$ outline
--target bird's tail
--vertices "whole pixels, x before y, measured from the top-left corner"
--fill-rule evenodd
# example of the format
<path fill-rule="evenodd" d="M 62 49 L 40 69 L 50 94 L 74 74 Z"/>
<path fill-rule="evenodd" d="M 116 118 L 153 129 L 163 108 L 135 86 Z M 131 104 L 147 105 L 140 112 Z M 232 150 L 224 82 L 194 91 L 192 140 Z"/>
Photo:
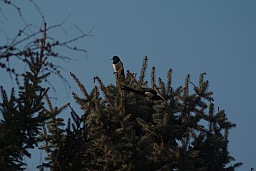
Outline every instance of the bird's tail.
<path fill-rule="evenodd" d="M 135 89 L 125 86 L 124 86 L 120 89 L 132 92 L 137 94 L 144 95 L 144 93 Z"/>

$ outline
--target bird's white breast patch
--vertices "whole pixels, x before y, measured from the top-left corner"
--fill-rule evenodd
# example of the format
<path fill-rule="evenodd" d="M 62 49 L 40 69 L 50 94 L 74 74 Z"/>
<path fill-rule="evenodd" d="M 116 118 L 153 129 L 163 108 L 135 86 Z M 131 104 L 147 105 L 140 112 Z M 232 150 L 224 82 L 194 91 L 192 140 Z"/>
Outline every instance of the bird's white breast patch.
<path fill-rule="evenodd" d="M 122 64 L 119 60 L 119 62 L 115 64 L 113 64 L 113 68 L 116 73 L 119 69 L 123 68 L 122 67 Z"/>

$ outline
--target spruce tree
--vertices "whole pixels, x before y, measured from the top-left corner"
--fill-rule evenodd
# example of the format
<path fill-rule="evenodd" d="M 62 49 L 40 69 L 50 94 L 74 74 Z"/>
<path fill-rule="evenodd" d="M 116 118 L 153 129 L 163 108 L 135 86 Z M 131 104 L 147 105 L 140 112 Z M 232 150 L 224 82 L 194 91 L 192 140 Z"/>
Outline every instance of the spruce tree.
<path fill-rule="evenodd" d="M 55 90 L 53 86 L 47 78 L 52 74 L 57 75 L 62 81 L 67 82 L 61 73 L 61 67 L 49 61 L 49 57 L 53 56 L 59 59 L 59 54 L 54 51 L 52 47 L 59 46 L 68 46 L 69 42 L 60 43 L 52 38 L 50 40 L 54 42 L 46 42 L 49 38 L 46 33 L 47 30 L 59 26 L 47 27 L 45 22 L 44 28 L 38 32 L 28 35 L 24 38 L 18 41 L 18 37 L 22 35 L 24 30 L 20 33 L 10 45 L 0 46 L 3 51 L 0 55 L 0 67 L 5 70 L 10 74 L 10 79 L 15 78 L 15 84 L 11 91 L 9 98 L 6 90 L 2 85 L 0 88 L 0 93 L 2 98 L 0 104 L 1 117 L 0 124 L 0 170 L 24 170 L 27 164 L 23 161 L 25 157 L 31 157 L 29 150 L 39 146 L 49 153 L 53 151 L 56 152 L 61 146 L 61 135 L 67 130 L 62 130 L 60 127 L 65 125 L 63 118 L 57 118 L 58 116 L 69 104 L 66 104 L 60 107 L 53 108 L 48 94 L 50 87 Z M 15 57 L 21 60 L 19 64 L 23 64 L 29 67 L 23 73 L 18 73 L 8 62 Z M 35 38 L 39 33 L 43 33 L 40 38 L 28 43 L 28 45 L 22 50 L 19 49 L 19 44 L 30 40 L 31 37 Z M 46 165 L 56 170 L 60 169 L 59 164 L 55 162 L 54 164 L 46 162 L 39 168 L 43 170 Z M 56 157 L 52 153 L 48 158 L 57 161 Z M 71 40 L 75 41 L 83 36 Z M 6 59 L 7 64 L 1 62 Z M 67 137 L 74 137 L 69 133 Z M 62 59 L 69 59 L 66 57 L 60 57 Z M 15 92 L 18 88 L 18 94 Z M 72 152 L 68 152 L 71 156 Z M 45 144 L 40 144 L 45 141 Z"/>
<path fill-rule="evenodd" d="M 45 63 L 46 59 L 43 54 L 45 45 L 45 36 L 41 40 L 41 51 L 33 56 L 28 57 L 23 61 L 28 65 L 29 69 L 26 73 L 23 74 L 23 85 L 19 85 L 19 90 L 18 95 L 16 95 L 13 87 L 9 98 L 6 91 L 1 85 L 2 102 L 0 104 L 0 110 L 3 117 L 0 122 L 0 170 L 23 170 L 26 165 L 23 161 L 23 156 L 30 157 L 32 156 L 28 150 L 33 148 L 38 145 L 39 140 L 38 136 L 44 123 L 48 118 L 44 113 L 44 104 L 43 100 L 46 95 L 48 91 L 48 88 L 44 88 L 41 84 L 49 75 L 49 72 L 42 72 L 42 67 Z"/>
<path fill-rule="evenodd" d="M 151 87 L 157 91 L 164 99 L 160 101 L 151 101 L 144 97 L 121 89 L 122 86 L 129 86 L 136 89 L 142 86 L 149 86 L 145 79 L 145 75 L 147 66 L 147 57 L 145 57 L 142 67 L 141 73 L 138 80 L 134 74 L 127 72 L 125 79 L 121 78 L 116 75 L 116 85 L 109 85 L 105 86 L 99 77 L 95 77 L 95 81 L 98 82 L 99 86 L 95 86 L 90 95 L 86 90 L 82 84 L 74 74 L 70 74 L 75 80 L 84 97 L 79 97 L 76 93 L 72 93 L 74 98 L 84 112 L 81 118 L 83 118 L 83 127 L 86 137 L 87 146 L 84 152 L 86 166 L 86 170 L 179 170 L 183 171 L 188 170 L 233 170 L 243 163 L 237 163 L 233 165 L 228 164 L 235 159 L 229 155 L 228 146 L 228 139 L 229 129 L 236 127 L 227 118 L 224 110 L 219 110 L 215 113 L 212 92 L 208 90 L 209 86 L 209 82 L 203 78 L 207 75 L 203 72 L 199 78 L 199 84 L 196 85 L 190 81 L 190 74 L 186 77 L 184 86 L 181 86 L 175 89 L 172 85 L 172 70 L 170 69 L 167 74 L 167 83 L 164 83 L 161 78 L 158 78 L 158 86 L 156 82 L 155 67 L 152 68 L 151 79 Z M 104 97 L 100 97 L 100 91 Z M 194 92 L 190 93 L 192 87 Z"/>

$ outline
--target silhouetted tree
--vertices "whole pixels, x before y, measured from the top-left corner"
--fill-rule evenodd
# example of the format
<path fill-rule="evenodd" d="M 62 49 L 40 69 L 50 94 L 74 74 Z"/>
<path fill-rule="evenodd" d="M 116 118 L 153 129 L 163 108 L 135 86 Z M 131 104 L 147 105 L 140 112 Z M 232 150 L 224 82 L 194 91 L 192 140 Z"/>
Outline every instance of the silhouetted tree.
<path fill-rule="evenodd" d="M 205 78 L 205 73 L 200 74 L 198 84 L 191 83 L 189 74 L 185 79 L 184 85 L 177 88 L 172 87 L 172 70 L 167 71 L 167 79 L 165 83 L 160 77 L 156 82 L 155 67 L 152 67 L 151 81 L 144 80 L 147 67 L 147 57 L 144 58 L 139 78 L 128 71 L 125 77 L 117 77 L 121 73 L 116 73 L 116 84 L 105 85 L 97 75 L 94 79 L 96 84 L 90 93 L 85 88 L 75 74 L 71 73 L 71 76 L 75 81 L 81 91 L 81 96 L 73 91 L 73 98 L 83 112 L 78 114 L 69 103 L 54 107 L 49 96 L 49 87 L 42 85 L 50 75 L 54 74 L 65 80 L 60 73 L 61 67 L 48 60 L 52 57 L 57 57 L 61 59 L 69 59 L 52 50 L 57 46 L 63 46 L 75 50 L 80 50 L 68 44 L 87 35 L 83 33 L 78 37 L 65 42 L 57 41 L 46 35 L 47 31 L 60 25 L 47 27 L 45 23 L 43 28 L 29 35 L 25 34 L 29 25 L 20 31 L 10 44 L 0 46 L 0 67 L 15 77 L 18 88 L 12 88 L 10 96 L 2 85 L 0 89 L 2 99 L 0 105 L 0 110 L 3 117 L 0 122 L 0 170 L 23 170 L 26 165 L 23 160 L 23 156 L 32 157 L 28 150 L 37 146 L 47 154 L 45 161 L 38 167 L 41 171 L 48 167 L 53 171 L 78 170 L 150 170 L 209 171 L 231 171 L 243 164 L 239 162 L 232 165 L 230 163 L 235 160 L 228 152 L 229 131 L 236 126 L 228 120 L 224 110 L 215 109 L 214 100 L 212 96 L 213 92 L 209 91 L 209 82 Z M 136 90 L 144 86 L 152 87 L 164 100 L 153 101 L 143 96 L 123 90 L 123 86 L 129 87 Z M 24 73 L 19 73 L 8 63 L 12 58 L 16 58 L 29 67 Z M 70 117 L 66 123 L 61 115 L 68 108 L 70 112 Z M 1 0 L 1 2 L 16 8 L 12 1 Z"/>
<path fill-rule="evenodd" d="M 62 74 L 62 67 L 55 63 L 51 62 L 51 59 L 55 58 L 66 61 L 72 60 L 68 57 L 56 50 L 56 47 L 62 47 L 76 51 L 81 51 L 86 53 L 86 50 L 71 46 L 70 44 L 88 35 L 82 32 L 79 36 L 63 42 L 54 37 L 49 36 L 45 33 L 50 30 L 62 27 L 66 20 L 59 24 L 47 27 L 44 17 L 39 10 L 39 7 L 32 1 L 26 1 L 33 4 L 41 15 L 43 24 L 43 26 L 35 30 L 33 26 L 25 21 L 22 14 L 22 9 L 15 4 L 15 1 L 1 0 L 0 2 L 0 6 L 1 17 L 5 17 L 4 14 L 5 10 L 4 6 L 10 6 L 17 10 L 19 16 L 25 25 L 21 30 L 17 27 L 18 33 L 12 38 L 8 37 L 8 33 L 4 33 L 8 41 L 4 42 L 2 41 L 6 39 L 1 39 L 0 50 L 0 62 L 1 76 L 8 73 L 10 77 L 10 82 L 13 86 L 9 98 L 6 88 L 1 85 L 0 89 L 1 95 L 0 109 L 1 113 L 0 128 L 0 170 L 25 170 L 26 164 L 23 160 L 25 156 L 28 157 L 32 157 L 28 150 L 38 146 L 43 141 L 43 130 L 45 130 L 45 125 L 52 122 L 53 115 L 56 111 L 47 110 L 46 104 L 50 105 L 50 101 L 47 94 L 48 94 L 49 86 L 54 90 L 54 86 L 48 81 L 49 75 L 55 75 L 68 84 L 65 78 Z M 22 72 L 18 70 L 21 66 L 27 66 Z M 20 66 L 12 65 L 14 60 Z M 14 85 L 12 81 L 15 77 Z M 44 170 L 42 166 L 40 170 Z M 7 80 L 1 80 L 6 82 Z"/>
<path fill-rule="evenodd" d="M 74 98 L 84 112 L 80 119 L 83 123 L 81 128 L 86 132 L 85 136 L 87 147 L 81 151 L 85 157 L 83 163 L 86 165 L 85 170 L 188 170 L 232 170 L 242 164 L 240 162 L 233 165 L 227 165 L 235 159 L 229 155 L 228 147 L 228 134 L 230 129 L 236 126 L 227 119 L 224 110 L 214 111 L 212 92 L 208 90 L 209 82 L 204 79 L 205 73 L 201 74 L 199 78 L 199 83 L 197 86 L 190 81 L 190 76 L 188 75 L 185 80 L 185 85 L 181 86 L 176 89 L 172 87 L 172 69 L 167 72 L 167 85 L 159 77 L 157 86 L 155 79 L 155 67 L 152 68 L 151 81 L 151 87 L 157 91 L 165 100 L 152 101 L 142 96 L 132 93 L 123 91 L 121 87 L 125 85 L 137 89 L 142 86 L 147 86 L 147 81 L 145 81 L 145 73 L 147 65 L 147 58 L 145 58 L 139 80 L 132 74 L 128 71 L 125 80 L 120 80 L 116 77 L 117 86 L 111 85 L 105 86 L 98 76 L 94 78 L 99 84 L 99 89 L 97 85 L 90 94 L 86 90 L 82 84 L 74 74 L 70 74 L 75 80 L 84 97 L 80 97 L 75 93 L 73 93 Z M 101 90 L 103 97 L 100 96 L 99 90 Z M 193 93 L 190 92 L 191 86 L 193 89 Z"/>
<path fill-rule="evenodd" d="M 25 164 L 26 163 L 22 162 L 24 156 L 31 157 L 31 155 L 27 150 L 35 147 L 39 141 L 38 139 L 38 135 L 42 126 L 47 119 L 47 116 L 43 114 L 44 106 L 43 99 L 47 93 L 48 89 L 41 86 L 42 81 L 46 79 L 49 76 L 50 72 L 42 73 L 42 67 L 46 61 L 46 59 L 43 55 L 45 44 L 45 36 L 41 41 L 41 51 L 34 56 L 36 57 L 30 56 L 23 61 L 29 66 L 29 70 L 23 74 L 24 81 L 23 82 L 23 86 L 20 85 L 17 97 L 13 87 L 10 97 L 8 98 L 7 94 L 3 87 L 1 86 L 2 103 L 0 104 L 0 108 L 3 118 L 0 122 L 0 157 L 0 166 L 1 170 L 22 170 Z"/>

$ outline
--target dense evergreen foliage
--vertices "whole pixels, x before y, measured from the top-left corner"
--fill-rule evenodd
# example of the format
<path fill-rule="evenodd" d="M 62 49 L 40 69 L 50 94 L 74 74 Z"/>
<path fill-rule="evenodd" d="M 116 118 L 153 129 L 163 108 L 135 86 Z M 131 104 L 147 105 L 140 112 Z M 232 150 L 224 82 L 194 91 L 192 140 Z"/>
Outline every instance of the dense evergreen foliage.
<path fill-rule="evenodd" d="M 109 85 L 105 86 L 99 77 L 94 78 L 96 85 L 89 94 L 85 88 L 73 72 L 71 74 L 81 91 L 81 94 L 73 93 L 74 99 L 84 113 L 78 113 L 68 104 L 58 107 L 53 107 L 50 99 L 47 94 L 48 89 L 41 86 L 42 81 L 51 73 L 42 74 L 41 69 L 46 60 L 44 56 L 45 39 L 42 39 L 41 51 L 35 57 L 27 58 L 26 62 L 29 67 L 29 71 L 23 74 L 24 82 L 20 88 L 17 96 L 13 89 L 9 98 L 5 90 L 1 87 L 2 100 L 1 111 L 3 118 L 0 123 L 0 166 L 1 170 L 21 170 L 26 165 L 22 160 L 24 156 L 30 157 L 28 149 L 33 148 L 39 144 L 39 148 L 48 154 L 43 164 L 38 167 L 42 170 L 48 168 L 54 170 L 203 170 L 207 171 L 226 170 L 233 170 L 242 163 L 228 165 L 235 159 L 229 155 L 228 146 L 228 134 L 230 129 L 236 126 L 227 119 L 224 109 L 215 111 L 212 94 L 208 89 L 209 83 L 205 78 L 205 73 L 200 74 L 198 86 L 191 82 L 189 74 L 185 80 L 185 84 L 175 89 L 172 85 L 172 69 L 167 72 L 167 80 L 165 84 L 160 77 L 156 84 L 155 67 L 152 68 L 150 87 L 154 88 L 165 100 L 152 101 L 142 96 L 120 89 L 125 85 L 136 89 L 142 86 L 149 86 L 145 78 L 145 74 L 147 66 L 147 57 L 145 57 L 139 79 L 128 71 L 125 78 L 116 76 L 116 85 Z M 71 117 L 66 124 L 60 114 L 69 106 L 71 113 Z"/>
<path fill-rule="evenodd" d="M 17 44 L 0 47 L 3 51 L 0 55 L 0 68 L 14 75 L 16 79 L 17 87 L 12 89 L 10 94 L 2 85 L 0 89 L 1 93 L 0 110 L 2 116 L 0 122 L 0 170 L 24 170 L 27 164 L 23 161 L 23 157 L 33 157 L 28 150 L 37 147 L 48 155 L 38 167 L 39 170 L 49 169 L 53 171 L 80 170 L 123 170 L 168 171 L 172 170 L 187 171 L 230 171 L 243 164 L 239 162 L 231 165 L 234 159 L 229 153 L 228 146 L 230 129 L 237 126 L 228 120 L 224 110 L 215 107 L 214 100 L 212 96 L 213 92 L 209 91 L 209 83 L 205 78 L 205 73 L 200 74 L 198 84 L 192 83 L 188 74 L 183 85 L 175 89 L 172 84 L 172 69 L 167 72 L 166 82 L 155 76 L 155 68 L 152 67 L 151 80 L 146 80 L 145 75 L 147 68 L 147 56 L 144 59 L 139 77 L 128 71 L 125 77 L 119 77 L 120 73 L 116 73 L 116 84 L 105 85 L 97 75 L 94 79 L 96 85 L 89 93 L 74 73 L 70 73 L 81 92 L 73 92 L 73 98 L 83 112 L 79 114 L 69 103 L 54 107 L 49 96 L 49 87 L 45 87 L 44 82 L 48 82 L 48 78 L 52 73 L 64 79 L 59 73 L 57 65 L 48 61 L 47 56 L 58 57 L 60 54 L 52 52 L 53 47 L 60 45 L 67 46 L 67 42 L 61 43 L 57 41 L 47 42 L 46 32 L 46 24 L 44 28 L 35 34 L 43 33 L 43 37 L 33 42 L 32 49 L 30 45 L 22 51 L 16 48 Z M 138 90 L 141 86 L 151 87 L 163 97 L 163 100 L 152 101 L 142 96 L 121 89 L 124 85 Z M 10 57 L 16 57 L 28 66 L 28 70 L 24 73 L 18 73 L 7 65 Z M 70 110 L 70 118 L 66 122 L 61 114 Z M 23 78 L 21 83 L 18 79 Z M 77 40 L 73 38 L 70 42 Z"/>
<path fill-rule="evenodd" d="M 82 84 L 75 75 L 71 73 L 72 76 L 81 90 L 82 97 L 73 92 L 74 98 L 84 112 L 79 118 L 74 112 L 72 115 L 75 122 L 71 131 L 69 126 L 68 132 L 80 132 L 76 139 L 83 144 L 81 152 L 85 158 L 81 163 L 86 170 L 214 170 L 233 170 L 242 163 L 237 163 L 232 166 L 227 165 L 235 158 L 230 156 L 227 148 L 228 144 L 228 133 L 235 125 L 228 120 L 224 111 L 219 109 L 215 112 L 213 103 L 212 92 L 208 90 L 209 82 L 204 79 L 205 73 L 201 74 L 199 78 L 199 82 L 197 86 L 190 81 L 190 75 L 186 77 L 184 86 L 181 86 L 176 89 L 172 87 L 172 70 L 169 70 L 167 76 L 167 83 L 164 83 L 160 77 L 158 80 L 158 85 L 156 85 L 155 76 L 155 67 L 152 68 L 151 81 L 151 87 L 158 91 L 165 100 L 161 101 L 151 101 L 142 96 L 124 91 L 120 88 L 124 85 L 131 86 L 135 89 L 148 84 L 145 80 L 145 73 L 147 66 L 147 58 L 145 57 L 139 79 L 129 72 L 127 72 L 126 78 L 122 79 L 116 76 L 116 86 L 112 85 L 105 86 L 102 82 L 99 77 L 95 77 L 95 81 L 99 82 L 99 86 L 95 86 L 90 95 L 86 90 Z M 99 90 L 101 90 L 103 97 L 100 96 Z M 194 89 L 190 94 L 190 87 Z M 69 147 L 73 149 L 76 145 L 74 146 Z M 82 132 L 83 138 L 80 137 Z"/>

